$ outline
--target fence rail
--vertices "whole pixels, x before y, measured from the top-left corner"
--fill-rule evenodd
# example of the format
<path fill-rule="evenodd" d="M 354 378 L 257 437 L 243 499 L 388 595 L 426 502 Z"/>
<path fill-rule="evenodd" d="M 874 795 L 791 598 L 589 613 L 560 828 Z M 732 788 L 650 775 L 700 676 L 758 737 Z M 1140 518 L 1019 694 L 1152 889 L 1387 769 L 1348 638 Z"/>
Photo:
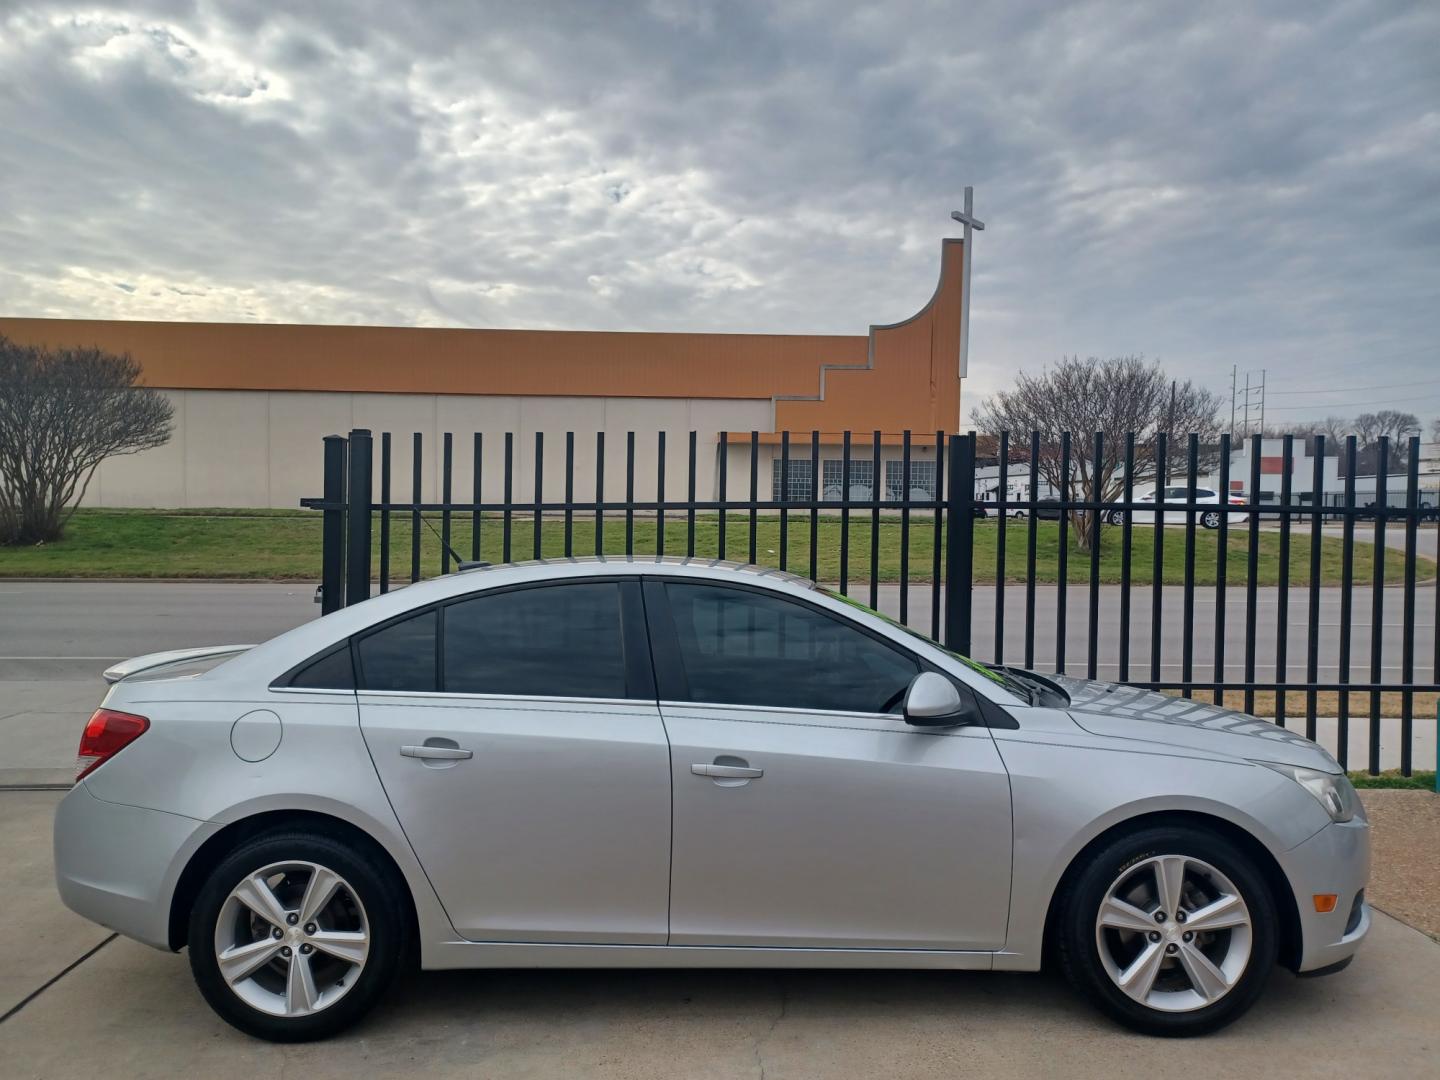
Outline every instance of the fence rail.
<path fill-rule="evenodd" d="M 1433 547 L 1422 561 L 1418 538 L 1435 511 L 1420 495 L 1418 438 L 1404 447 L 1404 501 L 1390 503 L 1390 443 L 1380 440 L 1372 502 L 1356 504 L 1356 440 L 1339 447 L 1344 469 L 1340 492 L 1325 492 L 1325 439 L 1316 438 L 1309 484 L 1296 492 L 1294 442 L 1286 436 L 1279 462 L 1262 458 L 1258 435 L 1247 446 L 1248 476 L 1233 477 L 1230 437 L 1210 447 L 1191 434 L 1176 455 L 1163 434 L 1143 442 L 1130 433 L 1114 445 L 1100 432 L 1086 438 L 997 437 L 998 498 L 977 498 L 975 435 L 783 432 L 774 446 L 758 432 L 701 445 L 697 432 L 686 433 L 678 485 L 665 471 L 674 454 L 663 431 L 643 448 L 632 431 L 617 449 L 603 432 L 583 441 L 565 432 L 558 475 L 547 490 L 547 439 L 537 431 L 518 485 L 515 434 L 470 437 L 467 492 L 457 498 L 454 436 L 444 434 L 428 499 L 421 434 L 409 439 L 409 483 L 395 473 L 398 439 L 372 433 L 359 429 L 324 440 L 324 497 L 301 502 L 324 513 L 321 599 L 325 613 L 390 590 L 398 579 L 413 582 L 425 575 L 427 532 L 439 546 L 434 568 L 443 574 L 493 551 L 498 560 L 589 555 L 678 555 L 768 564 L 818 580 L 824 565 L 841 593 L 860 595 L 959 652 L 995 663 L 1041 664 L 1040 646 L 1051 643 L 1044 667 L 1225 703 L 1233 694 L 1247 713 L 1267 694 L 1278 725 L 1303 719 L 1306 737 L 1323 736 L 1345 766 L 1361 720 L 1363 767 L 1379 772 L 1386 721 L 1398 721 L 1398 768 L 1408 776 L 1414 767 L 1416 696 L 1440 692 L 1440 580 Z M 988 627 L 976 634 L 976 596 L 994 600 Z M 1025 499 L 1005 496 L 1015 470 L 1029 481 Z M 1096 495 L 1094 477 L 1112 475 L 1113 500 Z M 1071 635 L 1071 600 L 1079 607 L 1083 635 Z M 1293 641 L 1292 614 L 1303 614 L 1303 641 Z M 1279 472 L 1279 491 L 1262 491 L 1262 480 Z M 636 456 L 654 449 L 653 465 L 640 470 Z M 408 525 L 408 551 L 397 552 L 395 539 Z M 1368 604 L 1368 638 L 1355 632 Z M 1058 497 L 1037 498 L 1044 477 Z M 1303 695 L 1303 711 L 1292 714 L 1290 695 Z M 1273 628 L 1259 617 L 1273 606 Z M 1019 642 L 1008 630 L 1019 618 Z"/>

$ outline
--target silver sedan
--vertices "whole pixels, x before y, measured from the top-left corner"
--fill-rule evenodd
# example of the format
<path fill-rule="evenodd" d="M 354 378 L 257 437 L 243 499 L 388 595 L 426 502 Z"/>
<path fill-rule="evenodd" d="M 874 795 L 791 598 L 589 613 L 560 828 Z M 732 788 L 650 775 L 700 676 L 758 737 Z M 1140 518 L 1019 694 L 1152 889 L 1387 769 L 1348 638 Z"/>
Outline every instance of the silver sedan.
<path fill-rule="evenodd" d="M 76 912 L 161 950 L 185 950 L 202 995 L 240 1030 L 275 1041 L 325 1037 L 356 1021 L 377 1001 L 403 961 L 438 968 L 617 967 L 918 968 L 1035 971 L 1051 955 L 1082 994 L 1119 1022 L 1152 1034 L 1198 1034 L 1228 1023 L 1255 1002 L 1276 963 L 1306 975 L 1344 967 L 1367 932 L 1368 827 L 1349 782 L 1326 751 L 1295 734 L 1241 714 L 1140 690 L 975 664 L 841 596 L 785 574 L 727 564 L 621 560 L 536 563 L 470 570 L 379 596 L 255 646 L 159 654 L 121 663 L 81 739 L 77 784 L 58 807 L 54 845 L 60 894 Z"/>

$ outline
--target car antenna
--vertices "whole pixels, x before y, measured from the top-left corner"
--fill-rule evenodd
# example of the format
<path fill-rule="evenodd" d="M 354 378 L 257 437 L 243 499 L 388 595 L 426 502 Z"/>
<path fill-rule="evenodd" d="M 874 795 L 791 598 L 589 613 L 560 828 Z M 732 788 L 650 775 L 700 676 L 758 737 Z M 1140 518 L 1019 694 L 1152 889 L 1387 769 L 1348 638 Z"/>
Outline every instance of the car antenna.
<path fill-rule="evenodd" d="M 422 514 L 420 518 L 435 535 L 442 547 L 455 562 L 458 569 L 466 569 L 473 568 L 477 564 L 461 558 L 458 554 L 435 528 L 432 522 Z"/>

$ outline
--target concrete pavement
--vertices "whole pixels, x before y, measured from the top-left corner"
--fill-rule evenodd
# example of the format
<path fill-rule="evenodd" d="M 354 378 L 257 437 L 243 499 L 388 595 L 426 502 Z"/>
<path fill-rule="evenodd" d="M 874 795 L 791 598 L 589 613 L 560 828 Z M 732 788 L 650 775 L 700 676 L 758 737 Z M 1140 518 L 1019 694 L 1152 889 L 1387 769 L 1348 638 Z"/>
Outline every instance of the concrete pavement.
<path fill-rule="evenodd" d="M 1440 944 L 1382 914 L 1352 968 L 1334 977 L 1304 981 L 1280 971 L 1252 1013 L 1218 1035 L 1187 1041 L 1152 1039 L 1122 1031 L 1091 1010 L 1055 976 L 966 973 L 590 971 L 432 973 L 409 977 L 357 1030 L 325 1043 L 280 1047 L 245 1038 L 216 1018 L 193 988 L 186 959 L 119 939 L 109 941 L 0 1024 L 0 1072 L 17 1079 L 202 1077 L 217 1080 L 294 1075 L 313 1080 L 402 1077 L 665 1077 L 865 1078 L 883 1076 L 1092 1077 L 1193 1075 L 1271 1080 L 1274 1076 L 1412 1078 L 1430 1070 L 1440 1049 Z M 12 904 L 0 926 L 0 1016 L 110 936 L 62 909 L 50 880 L 49 823 L 59 793 L 0 792 L 0 893 Z"/>
<path fill-rule="evenodd" d="M 319 615 L 311 585 L 300 583 L 131 583 L 0 581 L 0 783 L 62 782 L 71 766 L 80 727 L 104 692 L 99 672 L 118 659 L 175 647 L 261 641 Z M 1182 678 L 1183 590 L 1167 586 L 1161 590 L 1160 672 L 1163 679 Z M 1034 666 L 1040 671 L 1056 671 L 1060 589 L 1044 585 L 1035 590 Z M 1259 590 L 1256 605 L 1257 679 L 1274 679 L 1280 630 L 1278 590 Z M 1083 675 L 1087 672 L 1088 587 L 1072 586 L 1066 590 L 1065 670 Z M 1101 587 L 1096 675 L 1101 678 L 1118 678 L 1120 589 Z M 1225 593 L 1224 670 L 1229 680 L 1243 679 L 1246 629 L 1246 590 L 1229 588 Z M 1323 682 L 1337 679 L 1341 613 L 1339 589 L 1320 591 L 1318 676 Z M 1401 590 L 1382 589 L 1382 681 L 1400 682 L 1403 630 Z M 1416 593 L 1415 680 L 1433 679 L 1437 591 L 1432 583 Z M 1303 679 L 1311 615 L 1305 590 L 1292 590 L 1284 630 L 1290 679 Z M 1194 678 L 1211 678 L 1214 667 L 1216 596 L 1212 588 L 1195 594 Z M 1149 677 L 1152 590 L 1136 587 L 1131 594 L 1131 679 Z M 1350 616 L 1353 681 L 1368 680 L 1372 590 L 1354 589 Z M 1013 664 L 1025 661 L 1025 588 L 1012 585 L 1005 588 L 1004 660 Z M 974 588 L 973 656 L 994 660 L 995 588 Z M 927 632 L 931 629 L 931 588 L 918 584 L 905 591 L 908 622 Z M 1427 715 L 1416 722 L 1415 761 L 1434 761 L 1435 725 Z M 1400 762 L 1399 720 L 1382 720 L 1382 768 Z M 897 617 L 902 607 L 900 586 L 884 585 L 878 589 L 879 608 Z M 1351 761 L 1365 761 L 1366 727 L 1362 720 L 1351 727 Z M 1319 726 L 1320 740 L 1336 750 L 1335 726 L 1332 720 Z M 857 598 L 868 599 L 867 585 L 850 589 Z"/>

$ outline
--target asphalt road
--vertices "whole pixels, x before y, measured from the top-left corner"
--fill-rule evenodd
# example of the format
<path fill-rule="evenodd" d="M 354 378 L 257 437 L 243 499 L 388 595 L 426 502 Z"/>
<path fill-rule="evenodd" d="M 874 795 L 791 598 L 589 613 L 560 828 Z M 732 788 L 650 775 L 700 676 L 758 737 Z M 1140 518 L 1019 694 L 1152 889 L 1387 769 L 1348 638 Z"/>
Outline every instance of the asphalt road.
<path fill-rule="evenodd" d="M 264 640 L 319 615 L 309 585 L 261 583 L 0 582 L 0 680 L 92 678 L 114 660 L 165 649 Z M 1060 590 L 1053 585 L 1035 588 L 1034 667 L 1049 671 L 1058 668 Z M 1162 588 L 1159 661 L 1163 679 L 1181 677 L 1184 603 L 1181 587 Z M 1097 672 L 1102 678 L 1118 675 L 1121 589 L 1116 585 L 1100 588 L 1097 627 Z M 1404 638 L 1402 589 L 1381 589 L 1382 681 L 1400 681 Z M 1088 653 L 1089 588 L 1072 585 L 1066 592 L 1065 670 L 1085 675 Z M 1280 590 L 1258 589 L 1255 610 L 1257 677 L 1273 678 L 1280 623 Z M 1342 606 L 1338 587 L 1319 591 L 1319 680 L 1337 680 Z M 1436 629 L 1436 588 L 1433 582 L 1417 589 L 1414 656 L 1417 678 L 1432 677 Z M 1227 677 L 1243 677 L 1247 606 L 1245 589 L 1228 589 L 1225 596 L 1224 645 Z M 1306 589 L 1292 589 L 1284 625 L 1290 677 L 1303 678 L 1311 616 Z M 1352 679 L 1364 682 L 1369 672 L 1373 590 L 1354 588 L 1350 615 Z M 1194 615 L 1194 666 L 1201 678 L 1213 671 L 1217 598 L 1212 589 L 1196 591 Z M 1149 670 L 1152 589 L 1137 587 L 1131 593 L 1131 678 L 1141 678 Z M 996 592 L 992 586 L 973 589 L 972 653 L 981 660 L 994 660 Z M 1006 586 L 1004 661 L 1025 662 L 1025 587 Z M 907 622 L 927 633 L 931 629 L 931 589 L 917 584 L 907 591 Z M 879 588 L 879 607 L 892 617 L 901 614 L 901 588 L 889 584 Z M 866 601 L 867 586 L 852 587 L 851 595 Z"/>
<path fill-rule="evenodd" d="M 225 583 L 0 582 L 0 769 L 11 781 L 52 780 L 73 761 L 77 731 L 104 691 L 99 672 L 118 659 L 171 648 L 260 641 L 318 616 L 312 586 L 301 584 Z M 1045 585 L 1035 590 L 1033 667 L 1044 672 L 1058 669 L 1060 589 Z M 1159 672 L 1165 681 L 1182 678 L 1183 596 L 1180 588 L 1161 589 Z M 1256 679 L 1273 680 L 1281 622 L 1279 590 L 1259 590 L 1255 607 Z M 1401 682 L 1404 638 L 1401 589 L 1382 589 L 1380 680 Z M 1066 591 L 1065 670 L 1082 676 L 1088 672 L 1088 588 L 1074 585 Z M 1100 588 L 1097 625 L 1096 676 L 1118 678 L 1120 588 Z M 1416 593 L 1414 680 L 1435 682 L 1436 590 L 1433 582 Z M 1336 680 L 1342 610 L 1339 589 L 1322 589 L 1316 623 L 1320 681 Z M 1225 596 L 1225 673 L 1229 680 L 1243 679 L 1247 608 L 1244 589 L 1230 589 Z M 1284 625 L 1290 679 L 1303 680 L 1311 617 L 1305 590 L 1292 590 Z M 1212 678 L 1216 612 L 1215 590 L 1201 590 L 1194 600 L 1194 678 Z M 1372 591 L 1354 589 L 1350 616 L 1352 681 L 1369 681 Z M 1151 590 L 1132 590 L 1130 678 L 1147 679 L 1150 671 Z M 1025 588 L 1013 585 L 1005 590 L 1004 661 L 1025 663 Z M 996 590 L 975 588 L 972 654 L 983 660 L 994 660 Z M 930 630 L 931 604 L 929 586 L 915 586 L 906 595 L 908 621 L 925 632 Z M 1398 763 L 1398 721 L 1384 723 L 1384 767 Z M 902 608 L 899 586 L 881 586 L 878 605 L 893 617 Z M 1434 726 L 1421 723 L 1416 761 L 1434 759 Z M 1363 762 L 1364 724 L 1355 725 L 1350 739 L 1352 760 Z M 851 590 L 864 601 L 868 588 Z"/>

